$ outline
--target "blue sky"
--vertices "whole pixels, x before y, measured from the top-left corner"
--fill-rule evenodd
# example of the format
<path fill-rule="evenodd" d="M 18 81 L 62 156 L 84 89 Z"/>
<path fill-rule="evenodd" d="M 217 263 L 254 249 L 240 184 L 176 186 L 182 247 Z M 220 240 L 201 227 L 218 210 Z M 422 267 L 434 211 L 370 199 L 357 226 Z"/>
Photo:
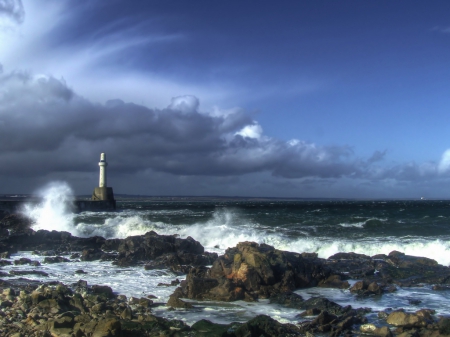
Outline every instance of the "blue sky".
<path fill-rule="evenodd" d="M 160 195 L 206 195 L 300 197 L 401 198 L 446 198 L 450 196 L 449 108 L 450 68 L 450 3 L 446 1 L 221 1 L 150 1 L 0 0 L 0 189 L 0 193 L 28 193 L 53 180 L 66 180 L 77 193 L 89 194 L 97 181 L 97 163 L 100 152 L 107 152 L 111 184 L 117 193 Z"/>

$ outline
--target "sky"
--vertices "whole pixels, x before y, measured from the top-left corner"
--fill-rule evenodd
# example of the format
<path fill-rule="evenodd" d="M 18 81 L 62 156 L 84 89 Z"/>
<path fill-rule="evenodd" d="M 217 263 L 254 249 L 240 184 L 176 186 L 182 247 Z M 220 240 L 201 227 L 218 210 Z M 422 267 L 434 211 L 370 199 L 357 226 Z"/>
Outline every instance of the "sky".
<path fill-rule="evenodd" d="M 0 0 L 0 194 L 32 193 L 53 181 L 66 181 L 77 194 L 90 194 L 98 184 L 98 161 L 102 152 L 106 153 L 108 164 L 108 185 L 113 187 L 115 193 L 163 196 L 229 196 L 307 198 L 450 198 L 450 1 L 383 0 L 375 1 L 347 0 L 244 1 L 174 0 Z"/>

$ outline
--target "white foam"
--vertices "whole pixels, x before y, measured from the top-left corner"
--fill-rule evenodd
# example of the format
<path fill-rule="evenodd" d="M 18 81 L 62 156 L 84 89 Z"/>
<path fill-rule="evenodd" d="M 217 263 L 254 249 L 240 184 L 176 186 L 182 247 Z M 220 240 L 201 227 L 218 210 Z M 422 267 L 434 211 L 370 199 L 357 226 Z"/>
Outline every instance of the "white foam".
<path fill-rule="evenodd" d="M 73 204 L 73 192 L 69 185 L 65 182 L 52 182 L 37 192 L 40 197 L 42 197 L 43 201 L 37 205 L 29 204 L 24 205 L 22 213 L 33 220 L 34 223 L 33 228 L 35 230 L 46 229 L 44 230 L 73 231 L 73 223 L 74 215 L 72 212 L 71 208 Z"/>

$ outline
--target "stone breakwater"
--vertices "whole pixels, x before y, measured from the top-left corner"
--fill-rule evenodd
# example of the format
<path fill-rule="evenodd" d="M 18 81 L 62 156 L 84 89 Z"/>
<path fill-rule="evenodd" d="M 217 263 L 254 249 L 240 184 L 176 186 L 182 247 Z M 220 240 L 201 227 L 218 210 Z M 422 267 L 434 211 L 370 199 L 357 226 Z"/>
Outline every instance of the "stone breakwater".
<path fill-rule="evenodd" d="M 271 246 L 252 242 L 243 242 L 226 250 L 225 255 L 205 252 L 203 246 L 191 237 L 183 239 L 170 235 L 159 235 L 153 232 L 121 239 L 107 240 L 101 237 L 79 238 L 67 232 L 32 230 L 30 221 L 18 215 L 2 214 L 0 223 L 0 336 L 74 336 L 78 337 L 101 336 L 302 336 L 324 335 L 337 336 L 366 334 L 380 336 L 450 336 L 450 317 L 437 317 L 432 309 L 423 308 L 410 313 L 402 309 L 377 311 L 378 321 L 374 324 L 368 321 L 367 314 L 374 314 L 371 308 L 356 308 L 340 305 L 326 298 L 316 297 L 305 299 L 293 291 L 309 287 L 348 289 L 357 296 L 382 296 L 396 291 L 398 287 L 408 287 L 431 283 L 435 291 L 448 291 L 450 287 L 450 269 L 430 259 L 410 256 L 394 251 L 387 255 L 368 256 L 354 253 L 338 253 L 326 259 L 319 259 L 316 254 L 306 253 L 301 254 L 278 250 Z M 179 282 L 175 279 L 172 284 L 179 284 L 166 304 L 172 310 L 196 310 L 192 300 L 205 301 L 231 301 L 242 300 L 253 303 L 266 298 L 271 303 L 298 310 L 297 320 L 284 325 L 266 315 L 259 315 L 245 323 L 216 324 L 206 320 L 201 320 L 190 326 L 182 321 L 164 319 L 153 314 L 153 308 L 160 305 L 152 296 L 139 298 L 116 294 L 110 287 L 102 285 L 89 285 L 83 280 L 70 284 L 22 279 L 9 280 L 10 274 L 2 272 L 2 266 L 13 263 L 36 266 L 39 262 L 28 259 L 8 260 L 11 254 L 21 250 L 31 251 L 46 256 L 44 263 L 64 263 L 76 259 L 87 261 L 100 260 L 120 266 L 141 266 L 146 269 L 166 268 L 179 275 L 186 275 L 186 280 Z"/>

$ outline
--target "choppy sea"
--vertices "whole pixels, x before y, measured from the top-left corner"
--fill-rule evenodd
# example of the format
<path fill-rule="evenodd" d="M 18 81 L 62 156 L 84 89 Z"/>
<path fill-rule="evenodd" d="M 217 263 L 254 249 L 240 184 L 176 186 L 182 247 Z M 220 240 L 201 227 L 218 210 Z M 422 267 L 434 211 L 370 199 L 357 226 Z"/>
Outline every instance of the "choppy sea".
<path fill-rule="evenodd" d="M 221 253 L 240 242 L 249 241 L 269 244 L 279 249 L 295 252 L 316 252 L 321 258 L 326 258 L 338 252 L 354 252 L 368 255 L 385 254 L 395 250 L 411 255 L 431 258 L 446 266 L 450 265 L 450 201 L 428 200 L 407 201 L 395 200 L 358 201 L 352 200 L 341 201 L 231 200 L 160 200 L 141 198 L 118 199 L 116 212 L 84 212 L 77 214 L 70 212 L 61 201 L 61 197 L 54 193 L 48 195 L 42 204 L 25 208 L 23 212 L 35 220 L 34 229 L 63 230 L 82 237 L 98 235 L 108 238 L 124 238 L 131 235 L 140 235 L 152 230 L 160 234 L 176 234 L 183 238 L 190 236 L 199 241 L 207 251 Z M 110 285 L 116 293 L 139 297 L 151 294 L 157 296 L 157 302 L 165 303 L 176 287 L 160 287 L 157 283 L 169 283 L 177 278 L 184 279 L 166 270 L 146 270 L 141 266 L 125 268 L 114 266 L 109 262 L 75 262 L 43 265 L 35 268 L 50 274 L 47 279 L 71 283 L 83 279 L 92 284 Z M 423 308 L 435 309 L 438 314 L 450 315 L 450 291 L 432 291 L 429 286 L 413 288 L 400 288 L 394 293 L 360 299 L 346 290 L 311 288 L 296 291 L 306 299 L 313 296 L 323 296 L 340 304 L 372 308 L 374 312 L 367 317 L 376 322 L 376 312 L 380 310 L 402 308 L 413 311 Z M 222 323 L 247 320 L 261 313 L 267 314 L 282 322 L 296 322 L 298 311 L 271 304 L 264 300 L 256 303 L 236 302 L 231 303 L 209 302 L 193 302 L 195 309 L 170 311 L 163 305 L 154 309 L 155 313 L 168 318 L 182 319 L 191 324 L 203 318 Z M 18 252 L 11 260 L 26 257 L 42 262 L 44 257 L 33 255 L 29 252 Z M 30 267 L 13 265 L 2 269 L 30 269 Z M 81 268 L 88 274 L 80 275 L 74 272 Z"/>

